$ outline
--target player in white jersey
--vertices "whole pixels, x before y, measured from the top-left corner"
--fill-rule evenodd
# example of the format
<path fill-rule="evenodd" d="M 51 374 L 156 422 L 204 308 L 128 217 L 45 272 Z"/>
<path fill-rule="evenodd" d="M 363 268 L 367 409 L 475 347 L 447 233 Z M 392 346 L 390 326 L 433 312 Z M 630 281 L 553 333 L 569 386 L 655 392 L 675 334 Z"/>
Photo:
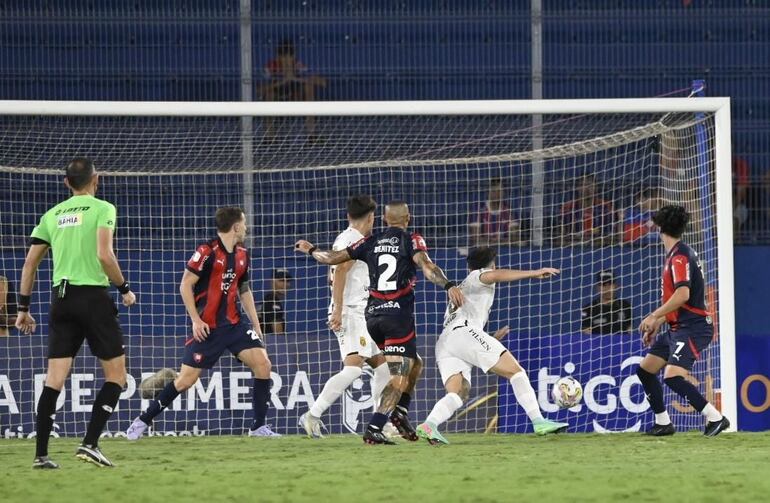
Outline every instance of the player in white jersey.
<path fill-rule="evenodd" d="M 437 429 L 461 407 L 469 395 L 471 383 L 471 371 L 474 366 L 486 372 L 492 372 L 509 380 L 517 400 L 532 421 L 535 432 L 540 435 L 566 430 L 568 425 L 543 418 L 535 393 L 523 368 L 499 340 L 510 332 L 507 325 L 490 335 L 484 331 L 494 299 L 496 283 L 509 282 L 531 278 L 546 279 L 556 275 L 561 271 L 553 268 L 544 268 L 532 271 L 521 271 L 495 268 L 496 251 L 488 246 L 471 249 L 467 259 L 470 272 L 460 286 L 465 298 L 463 305 L 457 308 L 450 304 L 445 315 L 444 327 L 436 346 L 436 360 L 447 394 L 436 403 L 426 421 L 417 427 L 417 435 L 433 444 L 448 442 Z"/>
<path fill-rule="evenodd" d="M 300 425 L 310 438 L 320 438 L 323 425 L 320 419 L 322 415 L 363 372 L 364 362 L 368 363 L 373 370 L 372 395 L 376 404 L 384 388 L 390 380 L 390 374 L 385 358 L 368 333 L 364 313 L 369 295 L 369 274 L 367 264 L 359 261 L 349 261 L 331 268 L 330 273 L 332 288 L 332 298 L 329 309 L 329 325 L 337 337 L 343 362 L 343 369 L 328 380 L 320 394 L 308 412 L 302 415 L 299 420 Z M 333 245 L 333 250 L 344 250 L 362 240 L 372 232 L 376 203 L 370 196 L 360 195 L 349 199 L 347 203 L 349 227 L 338 236 Z"/>

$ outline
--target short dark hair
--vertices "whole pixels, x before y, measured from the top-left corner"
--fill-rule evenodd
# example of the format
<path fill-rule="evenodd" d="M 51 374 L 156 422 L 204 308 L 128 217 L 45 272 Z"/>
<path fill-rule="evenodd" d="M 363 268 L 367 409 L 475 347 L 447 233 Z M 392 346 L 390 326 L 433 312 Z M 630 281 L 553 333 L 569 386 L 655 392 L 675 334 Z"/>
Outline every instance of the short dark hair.
<path fill-rule="evenodd" d="M 471 249 L 468 254 L 467 261 L 470 270 L 475 270 L 484 268 L 492 264 L 498 252 L 493 248 L 484 246 L 485 247 L 476 247 Z"/>
<path fill-rule="evenodd" d="M 667 205 L 660 208 L 653 217 L 653 223 L 660 227 L 660 232 L 675 238 L 680 238 L 684 232 L 691 216 L 683 206 L 673 205 Z"/>
<path fill-rule="evenodd" d="M 234 224 L 238 222 L 243 218 L 244 214 L 243 210 L 239 207 L 222 207 L 217 209 L 215 215 L 216 227 L 219 232 L 229 232 Z"/>
<path fill-rule="evenodd" d="M 349 198 L 346 206 L 347 212 L 352 219 L 359 219 L 375 211 L 377 206 L 376 203 L 372 197 L 368 195 L 360 194 Z"/>
<path fill-rule="evenodd" d="M 490 187 L 501 187 L 503 186 L 503 182 L 502 178 L 491 178 L 489 182 Z"/>
<path fill-rule="evenodd" d="M 79 190 L 85 187 L 91 180 L 95 172 L 95 167 L 93 162 L 89 159 L 85 157 L 76 157 L 70 161 L 65 170 L 67 181 L 72 189 Z"/>

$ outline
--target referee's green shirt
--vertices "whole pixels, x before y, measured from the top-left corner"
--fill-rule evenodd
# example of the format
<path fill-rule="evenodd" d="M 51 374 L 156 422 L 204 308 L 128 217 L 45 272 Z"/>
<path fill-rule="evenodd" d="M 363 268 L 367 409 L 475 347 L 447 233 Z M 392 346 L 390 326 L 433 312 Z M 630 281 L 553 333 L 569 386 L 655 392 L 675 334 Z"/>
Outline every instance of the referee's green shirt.
<path fill-rule="evenodd" d="M 58 285 L 65 277 L 71 285 L 109 286 L 109 281 L 97 256 L 97 229 L 101 227 L 115 230 L 116 210 L 112 204 L 89 195 L 76 195 L 60 203 L 49 210 L 42 216 L 39 223 L 32 232 L 31 237 L 45 241 L 51 246 L 53 253 L 53 285 Z"/>

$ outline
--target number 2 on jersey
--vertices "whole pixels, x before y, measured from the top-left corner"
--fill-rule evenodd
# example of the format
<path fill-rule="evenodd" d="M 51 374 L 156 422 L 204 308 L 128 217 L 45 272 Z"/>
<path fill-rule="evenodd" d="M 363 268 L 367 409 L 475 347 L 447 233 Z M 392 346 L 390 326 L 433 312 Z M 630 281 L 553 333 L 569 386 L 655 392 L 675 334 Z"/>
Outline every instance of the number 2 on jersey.
<path fill-rule="evenodd" d="M 396 290 L 397 283 L 392 279 L 397 267 L 397 258 L 392 255 L 384 254 L 379 256 L 378 261 L 378 266 L 386 265 L 386 267 L 384 271 L 379 274 L 377 290 L 381 292 Z"/>

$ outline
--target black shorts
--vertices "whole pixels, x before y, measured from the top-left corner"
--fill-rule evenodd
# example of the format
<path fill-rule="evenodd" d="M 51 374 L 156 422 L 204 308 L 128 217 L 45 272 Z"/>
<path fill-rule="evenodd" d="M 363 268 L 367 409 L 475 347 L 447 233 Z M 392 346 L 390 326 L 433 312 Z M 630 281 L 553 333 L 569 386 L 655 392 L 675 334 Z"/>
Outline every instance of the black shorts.
<path fill-rule="evenodd" d="M 204 341 L 198 342 L 191 338 L 186 341 L 183 363 L 189 367 L 209 369 L 217 362 L 226 349 L 236 356 L 242 351 L 253 348 L 265 348 L 261 339 L 249 324 L 240 323 L 233 325 L 228 325 L 211 329 L 209 334 Z"/>
<path fill-rule="evenodd" d="M 386 356 L 390 355 L 395 356 L 403 356 L 411 358 L 418 358 L 416 339 L 415 323 L 413 316 L 375 316 L 367 319 L 367 329 L 373 340 Z"/>
<path fill-rule="evenodd" d="M 67 285 L 64 299 L 58 297 L 58 289 L 54 289 L 49 318 L 48 358 L 63 358 L 76 356 L 85 339 L 87 341 L 93 355 L 102 360 L 108 360 L 125 354 L 123 333 L 118 320 L 118 310 L 106 287 Z"/>
<path fill-rule="evenodd" d="M 713 325 L 705 323 L 696 326 L 682 327 L 674 331 L 668 331 L 659 335 L 648 353 L 657 356 L 667 361 L 667 364 L 678 366 L 690 371 L 695 363 L 701 357 L 701 352 L 707 348 L 713 339 Z"/>

